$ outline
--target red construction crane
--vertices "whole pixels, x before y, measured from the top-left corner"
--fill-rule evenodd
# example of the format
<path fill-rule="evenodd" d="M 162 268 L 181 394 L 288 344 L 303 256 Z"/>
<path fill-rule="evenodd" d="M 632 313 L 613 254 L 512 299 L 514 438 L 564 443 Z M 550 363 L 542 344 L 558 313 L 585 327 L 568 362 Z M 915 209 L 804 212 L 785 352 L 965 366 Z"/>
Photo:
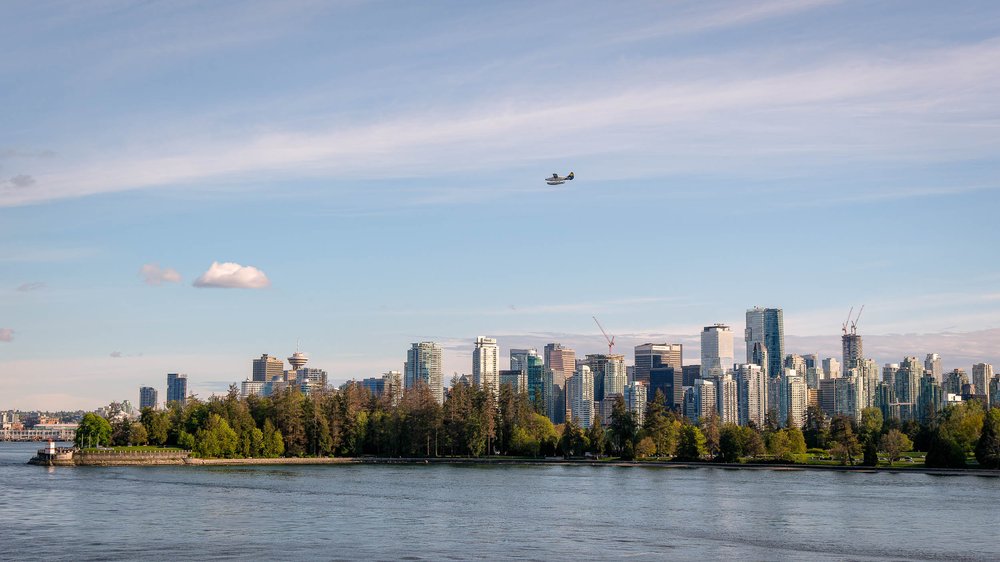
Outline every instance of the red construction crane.
<path fill-rule="evenodd" d="M 609 349 L 609 356 L 613 354 L 614 336 L 609 336 L 595 316 L 591 318 L 593 318 L 596 324 L 597 324 L 608 343 Z"/>

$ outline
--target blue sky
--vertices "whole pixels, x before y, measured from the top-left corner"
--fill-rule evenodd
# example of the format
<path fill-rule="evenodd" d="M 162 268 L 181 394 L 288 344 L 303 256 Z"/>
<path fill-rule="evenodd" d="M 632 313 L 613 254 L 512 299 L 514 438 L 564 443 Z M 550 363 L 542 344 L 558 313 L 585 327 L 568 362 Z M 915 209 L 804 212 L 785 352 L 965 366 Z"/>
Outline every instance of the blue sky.
<path fill-rule="evenodd" d="M 336 382 L 401 368 L 409 342 L 431 339 L 445 344 L 445 372 L 468 372 L 475 335 L 497 336 L 502 349 L 561 341 L 586 354 L 607 349 L 590 316 L 597 315 L 626 351 L 643 341 L 683 341 L 687 361 L 696 362 L 700 326 L 725 321 L 740 335 L 746 307 L 782 306 L 791 352 L 839 356 L 839 328 L 851 306 L 866 304 L 859 328 L 879 363 L 938 351 L 949 368 L 1000 360 L 1000 265 L 997 260 L 1000 178 L 1000 9 L 995 2 L 764 0 L 757 2 L 543 3 L 391 2 L 34 2 L 0 6 L 0 283 L 0 408 L 90 408 L 136 395 L 140 384 L 163 388 L 166 372 L 187 372 L 193 390 L 205 396 L 247 376 L 253 356 L 292 353 L 297 342 Z M 541 178 L 573 170 L 578 179 L 552 189 Z M 154 285 L 139 275 L 145 265 L 167 275 Z M 217 263 L 250 267 L 229 278 Z"/>

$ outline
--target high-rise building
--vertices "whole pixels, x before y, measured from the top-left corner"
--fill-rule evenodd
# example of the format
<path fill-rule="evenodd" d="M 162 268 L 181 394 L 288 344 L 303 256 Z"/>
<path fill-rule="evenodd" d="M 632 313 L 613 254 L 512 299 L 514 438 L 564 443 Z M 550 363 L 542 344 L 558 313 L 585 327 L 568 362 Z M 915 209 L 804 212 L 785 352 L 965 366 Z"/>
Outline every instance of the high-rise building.
<path fill-rule="evenodd" d="M 936 353 L 930 353 L 926 355 L 924 362 L 924 370 L 931 373 L 931 374 L 939 383 L 943 383 L 943 375 L 944 375 L 941 356 Z"/>
<path fill-rule="evenodd" d="M 742 364 L 737 369 L 737 397 L 739 413 L 738 424 L 745 426 L 751 423 L 762 429 L 765 425 L 767 409 L 767 377 L 765 377 L 763 367 L 753 364 Z"/>
<path fill-rule="evenodd" d="M 544 377 L 545 372 L 543 359 L 537 353 L 526 355 L 523 370 L 526 374 L 527 390 L 529 398 L 536 412 L 545 413 L 547 394 L 552 389 L 546 389 Z"/>
<path fill-rule="evenodd" d="M 806 354 L 802 356 L 805 363 L 806 369 L 811 368 L 821 368 L 822 366 L 820 362 L 817 354 Z"/>
<path fill-rule="evenodd" d="M 686 365 L 682 367 L 682 378 L 683 386 L 693 386 L 695 380 L 700 379 L 700 365 Z"/>
<path fill-rule="evenodd" d="M 140 398 L 139 402 L 140 406 L 140 410 L 147 408 L 151 408 L 155 409 L 157 407 L 158 399 L 158 393 L 156 389 L 152 387 L 140 387 Z"/>
<path fill-rule="evenodd" d="M 618 395 L 624 396 L 625 388 L 628 383 L 623 356 L 621 361 L 613 361 L 609 362 L 604 377 L 603 388 L 604 394 L 601 400 L 610 400 L 613 396 Z"/>
<path fill-rule="evenodd" d="M 683 344 L 659 343 L 646 343 L 634 347 L 634 358 L 635 370 L 634 379 L 649 384 L 649 372 L 655 365 L 658 357 L 660 366 L 673 366 L 677 372 L 681 372 L 683 357 Z"/>
<path fill-rule="evenodd" d="M 473 381 L 476 386 L 486 388 L 492 391 L 495 397 L 499 395 L 499 352 L 496 339 L 480 336 L 476 340 L 473 352 Z"/>
<path fill-rule="evenodd" d="M 776 377 L 782 374 L 782 362 L 785 350 L 784 345 L 783 312 L 781 308 L 764 308 L 756 307 L 746 311 L 746 326 L 745 337 L 747 352 L 747 363 L 754 363 L 753 352 L 755 344 L 759 343 L 767 353 L 768 358 L 767 373 L 768 377 Z"/>
<path fill-rule="evenodd" d="M 849 369 L 859 366 L 863 358 L 863 349 L 862 336 L 854 332 L 846 333 L 842 336 L 842 351 L 843 369 Z"/>
<path fill-rule="evenodd" d="M 528 363 L 528 357 L 531 356 L 537 357 L 538 353 L 536 349 L 532 348 L 526 349 L 510 349 L 509 353 L 510 357 L 510 370 L 524 370 L 526 371 Z"/>
<path fill-rule="evenodd" d="M 572 377 L 575 369 L 575 351 L 565 347 L 558 343 L 549 343 L 544 347 L 543 352 L 544 366 L 552 371 L 553 375 L 553 383 L 561 387 L 565 384 L 566 379 Z"/>
<path fill-rule="evenodd" d="M 825 358 L 822 362 L 823 370 L 827 379 L 837 378 L 841 376 L 841 366 L 839 360 L 832 358 Z"/>
<path fill-rule="evenodd" d="M 803 376 L 787 371 L 783 381 L 786 388 L 784 394 L 787 400 L 787 405 L 785 408 L 786 418 L 781 420 L 782 424 L 788 427 L 792 427 L 801 428 L 805 423 L 805 418 L 808 400 L 807 387 Z"/>
<path fill-rule="evenodd" d="M 904 358 L 895 374 L 895 384 L 894 393 L 901 412 L 901 418 L 905 421 L 912 419 L 916 413 L 919 393 L 919 384 L 924 371 L 922 363 L 914 356 Z"/>
<path fill-rule="evenodd" d="M 604 400 L 606 393 L 604 386 L 605 378 L 609 372 L 617 375 L 619 373 L 627 380 L 624 360 L 624 356 L 619 354 L 588 354 L 586 357 L 586 362 L 594 379 L 594 392 L 595 400 Z"/>
<path fill-rule="evenodd" d="M 664 366 L 656 365 L 650 371 L 649 376 L 650 380 L 647 392 L 647 400 L 651 401 L 655 399 L 658 392 L 662 394 L 664 405 L 677 411 L 682 411 L 684 386 L 681 372 L 672 366 Z"/>
<path fill-rule="evenodd" d="M 548 343 L 543 350 L 544 367 L 551 377 L 551 391 L 547 395 L 546 407 L 548 416 L 556 424 L 565 422 L 567 409 L 566 398 L 566 381 L 573 376 L 575 368 L 575 351 L 565 347 L 558 343 Z"/>
<path fill-rule="evenodd" d="M 893 396 L 895 392 L 895 385 L 896 375 L 899 370 L 899 363 L 887 363 L 883 366 L 882 373 L 882 381 L 893 389 Z"/>
<path fill-rule="evenodd" d="M 957 395 L 963 394 L 963 386 L 969 384 L 969 379 L 966 373 L 963 369 L 956 368 L 947 373 L 944 378 L 944 383 L 942 386 L 945 393 L 949 393 Z"/>
<path fill-rule="evenodd" d="M 404 365 L 404 384 L 406 389 L 416 388 L 420 384 L 427 385 L 432 395 L 439 404 L 443 404 L 444 396 L 441 349 L 435 342 L 421 342 L 413 343 L 407 353 L 407 359 Z"/>
<path fill-rule="evenodd" d="M 973 365 L 972 370 L 972 383 L 976 389 L 976 394 L 980 396 L 984 396 L 986 404 L 990 404 L 990 387 L 989 382 L 994 376 L 993 365 L 984 363 L 978 363 Z"/>
<path fill-rule="evenodd" d="M 167 403 L 174 402 L 178 402 L 182 405 L 185 405 L 187 394 L 187 374 L 181 374 L 171 373 L 167 375 L 167 394 L 166 399 Z"/>
<path fill-rule="evenodd" d="M 716 392 L 714 382 L 704 379 L 696 379 L 692 387 L 688 387 L 685 392 L 685 414 L 692 423 L 698 423 L 701 417 L 713 412 L 717 412 L 716 401 Z"/>
<path fill-rule="evenodd" d="M 802 356 L 795 354 L 786 354 L 783 365 L 785 369 L 791 369 L 795 370 L 797 374 L 805 376 L 806 372 L 806 364 L 804 359 Z"/>
<path fill-rule="evenodd" d="M 302 366 L 294 371 L 294 377 L 290 379 L 297 385 L 302 393 L 306 395 L 311 395 L 317 392 L 321 392 L 326 390 L 328 385 L 328 375 L 325 370 L 317 368 L 309 368 Z"/>
<path fill-rule="evenodd" d="M 283 361 L 279 358 L 271 356 L 267 354 L 262 354 L 261 358 L 252 360 L 252 380 L 255 381 L 267 382 L 275 378 L 279 378 L 283 375 L 284 365 Z"/>
<path fill-rule="evenodd" d="M 1000 407 L 1000 375 L 996 375 L 990 379 L 989 384 L 990 399 L 989 403 L 991 408 L 996 408 Z"/>
<path fill-rule="evenodd" d="M 917 420 L 922 423 L 926 423 L 933 419 L 936 413 L 942 409 L 944 401 L 944 395 L 941 386 L 931 371 L 926 371 L 920 380 L 920 389 L 918 397 L 918 403 L 916 412 Z"/>
<path fill-rule="evenodd" d="M 501 386 L 510 385 L 514 392 L 521 393 L 527 393 L 527 375 L 526 371 L 518 370 L 502 370 L 498 372 Z"/>
<path fill-rule="evenodd" d="M 570 412 L 571 418 L 584 428 L 589 428 L 594 421 L 594 378 L 588 366 L 582 365 L 578 371 L 567 382 L 567 399 L 570 405 Z"/>
<path fill-rule="evenodd" d="M 633 414 L 638 425 L 641 427 L 644 422 L 644 417 L 647 405 L 647 386 L 640 381 L 633 381 L 625 387 L 624 399 L 627 407 Z"/>
<path fill-rule="evenodd" d="M 252 395 L 257 396 L 266 396 L 270 395 L 270 390 L 271 382 L 257 381 L 248 378 L 241 383 L 241 397 L 245 398 Z"/>
<path fill-rule="evenodd" d="M 712 378 L 716 388 L 716 405 L 720 420 L 720 422 L 724 424 L 728 423 L 737 424 L 739 420 L 738 395 L 738 390 L 736 381 L 731 374 L 727 373 Z"/>
<path fill-rule="evenodd" d="M 404 389 L 404 379 L 403 374 L 399 371 L 389 371 L 382 375 L 383 385 L 383 396 L 389 396 L 392 405 L 398 405 L 402 398 Z"/>
<path fill-rule="evenodd" d="M 701 364 L 700 377 L 709 378 L 721 376 L 733 368 L 734 360 L 733 334 L 729 326 L 722 324 L 717 324 L 705 327 L 701 333 Z"/>

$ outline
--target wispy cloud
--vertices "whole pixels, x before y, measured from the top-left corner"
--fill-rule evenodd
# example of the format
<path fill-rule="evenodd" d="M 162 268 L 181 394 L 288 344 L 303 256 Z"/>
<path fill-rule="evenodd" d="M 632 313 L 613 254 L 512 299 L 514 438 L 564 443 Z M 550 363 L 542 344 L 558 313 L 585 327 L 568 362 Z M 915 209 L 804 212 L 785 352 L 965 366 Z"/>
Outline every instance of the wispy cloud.
<path fill-rule="evenodd" d="M 16 289 L 19 292 L 29 292 L 41 290 L 47 287 L 46 283 L 42 282 L 32 282 L 28 283 L 24 283 L 18 286 Z"/>
<path fill-rule="evenodd" d="M 213 262 L 209 269 L 193 282 L 193 286 L 201 288 L 235 288 L 258 289 L 269 287 L 271 282 L 262 271 L 252 266 L 245 266 L 231 262 Z"/>
<path fill-rule="evenodd" d="M 171 268 L 162 268 L 156 263 L 145 264 L 140 268 L 139 275 L 147 285 L 157 286 L 163 283 L 178 283 L 182 281 L 181 275 L 175 270 Z"/>
<path fill-rule="evenodd" d="M 9 328 L 0 328 L 0 342 L 9 342 L 13 340 L 15 331 Z"/>
<path fill-rule="evenodd" d="M 436 175 L 575 154 L 612 154 L 628 151 L 645 158 L 648 176 L 687 172 L 716 172 L 720 158 L 726 158 L 732 171 L 760 174 L 761 162 L 771 159 L 776 166 L 785 166 L 793 154 L 797 165 L 862 160 L 925 161 L 993 155 L 1000 146 L 1000 125 L 983 127 L 983 116 L 996 114 L 992 101 L 1000 92 L 1000 41 L 985 41 L 978 44 L 910 52 L 880 59 L 857 56 L 802 64 L 789 61 L 753 72 L 731 69 L 732 60 L 712 63 L 695 75 L 670 78 L 671 62 L 653 77 L 641 75 L 625 80 L 628 90 L 609 91 L 606 85 L 576 89 L 569 97 L 540 100 L 526 94 L 499 103 L 480 98 L 468 105 L 400 116 L 352 126 L 332 122 L 310 125 L 310 130 L 266 127 L 268 133 L 211 136 L 196 128 L 181 139 L 167 139 L 150 151 L 123 153 L 119 158 L 83 163 L 39 176 L 32 191 L 7 191 L 0 199 L 0 206 L 106 192 L 245 177 L 358 178 Z M 591 179 L 619 178 L 622 170 L 611 168 L 592 172 Z M 937 117 L 947 108 L 947 120 Z"/>

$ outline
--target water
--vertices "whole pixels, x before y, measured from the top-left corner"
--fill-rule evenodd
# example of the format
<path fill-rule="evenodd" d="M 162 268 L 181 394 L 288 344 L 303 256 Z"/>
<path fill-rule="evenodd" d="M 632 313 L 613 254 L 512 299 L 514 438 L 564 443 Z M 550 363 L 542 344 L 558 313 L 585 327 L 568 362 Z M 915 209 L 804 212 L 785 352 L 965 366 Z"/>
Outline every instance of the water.
<path fill-rule="evenodd" d="M 952 560 L 1000 559 L 995 533 L 1000 523 L 1000 478 L 800 471 L 558 466 L 377 466 L 48 468 L 24 465 L 38 444 L 0 443 L 0 559 L 360 559 L 465 560 L 474 558 L 563 559 L 711 559 L 788 560 L 899 559 Z"/>

